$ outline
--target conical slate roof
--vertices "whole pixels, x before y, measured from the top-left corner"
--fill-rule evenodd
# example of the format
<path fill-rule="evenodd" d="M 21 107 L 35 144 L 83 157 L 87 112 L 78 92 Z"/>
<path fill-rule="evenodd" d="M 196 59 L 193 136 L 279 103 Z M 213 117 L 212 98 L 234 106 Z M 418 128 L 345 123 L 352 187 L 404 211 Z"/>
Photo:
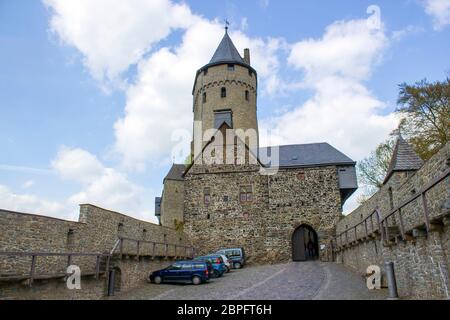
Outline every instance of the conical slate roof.
<path fill-rule="evenodd" d="M 387 175 L 384 182 L 387 181 L 394 171 L 411 171 L 418 170 L 423 165 L 423 161 L 417 154 L 409 144 L 405 141 L 400 134 L 395 146 L 390 164 Z"/>
<path fill-rule="evenodd" d="M 215 52 L 209 64 L 221 63 L 219 62 L 230 63 L 234 62 L 239 63 L 245 63 L 245 61 L 243 60 L 228 34 L 228 32 L 226 32 L 223 38 Z"/>

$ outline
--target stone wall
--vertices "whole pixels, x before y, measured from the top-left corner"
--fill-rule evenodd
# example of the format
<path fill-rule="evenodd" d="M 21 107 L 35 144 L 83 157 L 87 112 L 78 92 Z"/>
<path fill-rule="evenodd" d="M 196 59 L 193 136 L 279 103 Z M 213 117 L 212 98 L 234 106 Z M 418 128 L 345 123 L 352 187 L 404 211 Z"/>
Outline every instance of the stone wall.
<path fill-rule="evenodd" d="M 449 298 L 449 267 L 450 263 L 449 236 L 449 205 L 450 197 L 449 176 L 426 192 L 426 201 L 429 212 L 430 222 L 430 230 L 425 229 L 422 197 L 418 198 L 402 208 L 402 219 L 406 235 L 404 241 L 401 237 L 396 236 L 383 243 L 380 236 L 353 243 L 337 252 L 336 260 L 364 274 L 369 265 L 378 265 L 384 270 L 384 261 L 394 261 L 399 292 L 402 297 L 419 298 Z M 383 218 L 390 212 L 409 198 L 419 192 L 428 184 L 438 177 L 448 172 L 450 155 L 450 144 L 447 144 L 441 151 L 423 165 L 421 169 L 415 172 L 395 172 L 378 193 L 343 219 L 337 225 L 337 235 L 356 225 L 378 208 Z M 389 218 L 389 226 L 394 229 L 400 225 L 398 212 L 395 217 Z M 364 225 L 360 225 L 356 231 L 356 239 L 364 237 Z M 350 243 L 355 239 L 354 230 L 349 235 Z"/>
<path fill-rule="evenodd" d="M 161 225 L 177 229 L 182 227 L 184 207 L 184 181 L 174 180 L 164 180 L 164 189 L 162 197 L 161 208 Z"/>
<path fill-rule="evenodd" d="M 211 252 L 224 247 L 241 247 L 245 249 L 250 262 L 277 262 L 290 260 L 292 255 L 292 236 L 297 227 L 307 224 L 317 231 L 320 244 L 326 244 L 334 233 L 334 227 L 339 218 L 341 206 L 337 170 L 335 166 L 295 169 L 280 169 L 278 173 L 272 176 L 260 175 L 258 165 L 216 165 L 210 166 L 194 165 L 185 177 L 185 231 L 203 252 Z M 253 200 L 248 203 L 239 201 L 240 187 L 252 186 Z M 204 203 L 204 189 L 209 188 L 212 201 L 208 204 Z"/>
<path fill-rule="evenodd" d="M 119 236 L 137 240 L 159 242 L 155 249 L 155 254 L 159 256 L 166 256 L 164 243 L 170 243 L 168 254 L 175 255 L 175 245 L 178 245 L 177 255 L 182 256 L 185 252 L 182 247 L 189 244 L 184 234 L 174 229 L 139 220 L 119 213 L 107 210 L 88 204 L 82 204 L 80 208 L 79 222 L 68 221 L 42 216 L 0 210 L 0 252 L 88 253 L 110 253 Z M 115 259 L 111 262 L 111 267 L 117 267 L 121 269 L 124 290 L 127 290 L 144 281 L 150 270 L 170 262 L 149 261 L 144 258 L 153 255 L 153 245 L 143 242 L 140 247 L 140 260 L 134 259 L 127 261 Z M 31 256 L 11 256 L 0 255 L 0 277 L 26 275 L 30 273 Z M 64 273 L 67 267 L 67 257 L 38 256 L 36 262 L 36 274 L 49 274 Z M 23 283 L 0 281 L 0 297 L 10 297 L 12 292 L 16 292 L 19 298 L 29 288 Z M 80 266 L 82 274 L 95 272 L 96 256 L 84 257 L 73 257 L 71 263 Z M 123 247 L 124 257 L 136 255 L 136 242 L 125 241 Z M 43 292 L 49 289 L 40 280 L 36 280 L 36 287 L 41 289 L 32 289 L 29 294 Z M 98 292 L 98 287 L 104 288 L 104 281 L 99 280 L 90 285 L 93 289 L 88 291 L 87 296 L 91 296 L 92 290 Z M 49 287 L 55 286 L 59 288 L 60 280 L 46 280 Z M 61 298 L 70 298 L 74 293 L 68 294 L 60 292 Z"/>
<path fill-rule="evenodd" d="M 233 71 L 228 70 L 228 64 L 222 64 L 209 67 L 207 73 L 201 72 L 197 75 L 193 95 L 193 103 L 194 121 L 202 121 L 202 138 L 205 130 L 214 128 L 214 111 L 226 109 L 232 110 L 233 124 L 233 128 L 238 129 L 254 129 L 258 132 L 257 113 L 257 76 L 255 72 L 250 72 L 250 69 L 236 64 Z M 226 88 L 226 98 L 221 98 L 221 87 Z M 249 91 L 248 100 L 245 99 L 245 91 Z M 203 102 L 203 93 L 206 93 L 206 102 Z M 207 142 L 203 141 L 203 145 Z"/>

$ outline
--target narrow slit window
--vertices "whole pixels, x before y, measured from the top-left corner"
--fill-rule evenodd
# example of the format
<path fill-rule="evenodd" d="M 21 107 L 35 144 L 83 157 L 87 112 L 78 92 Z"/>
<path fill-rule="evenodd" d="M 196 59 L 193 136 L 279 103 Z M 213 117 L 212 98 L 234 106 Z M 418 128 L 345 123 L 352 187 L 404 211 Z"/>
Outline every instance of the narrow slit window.
<path fill-rule="evenodd" d="M 202 96 L 202 102 L 205 103 L 207 102 L 207 95 L 205 91 Z"/>
<path fill-rule="evenodd" d="M 245 92 L 245 100 L 248 101 L 249 101 L 249 92 L 247 89 Z"/>
<path fill-rule="evenodd" d="M 221 89 L 221 98 L 225 98 L 227 94 L 226 89 L 227 88 L 223 87 Z"/>
<path fill-rule="evenodd" d="M 211 201 L 210 189 L 209 188 L 205 188 L 204 191 L 204 203 L 206 206 L 210 205 Z"/>

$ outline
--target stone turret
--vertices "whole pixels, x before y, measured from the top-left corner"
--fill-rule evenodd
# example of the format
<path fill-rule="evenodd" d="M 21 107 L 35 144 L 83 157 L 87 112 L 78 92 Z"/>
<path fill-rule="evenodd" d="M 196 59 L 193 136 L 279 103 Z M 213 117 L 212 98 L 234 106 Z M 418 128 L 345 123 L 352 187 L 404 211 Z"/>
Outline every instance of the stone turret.
<path fill-rule="evenodd" d="M 210 62 L 197 71 L 193 91 L 193 106 L 194 120 L 197 124 L 200 120 L 202 126 L 201 135 L 202 144 L 198 140 L 199 134 L 196 138 L 194 127 L 194 140 L 191 146 L 191 155 L 194 156 L 194 148 L 196 141 L 198 146 L 202 147 L 206 144 L 205 133 L 208 129 L 218 129 L 225 121 L 233 130 L 240 129 L 246 130 L 253 129 L 256 131 L 256 145 L 252 146 L 258 148 L 257 98 L 257 72 L 250 66 L 250 53 L 249 49 L 245 49 L 244 58 L 240 55 L 226 31 L 224 36 L 213 56 Z"/>

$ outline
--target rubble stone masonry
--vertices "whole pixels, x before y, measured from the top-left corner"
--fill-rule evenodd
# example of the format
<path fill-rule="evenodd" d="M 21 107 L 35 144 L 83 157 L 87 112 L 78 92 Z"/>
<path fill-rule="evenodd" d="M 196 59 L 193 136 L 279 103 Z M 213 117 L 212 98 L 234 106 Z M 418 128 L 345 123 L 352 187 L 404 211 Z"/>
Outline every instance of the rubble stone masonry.
<path fill-rule="evenodd" d="M 404 241 L 399 235 L 383 243 L 380 237 L 357 242 L 338 251 L 335 259 L 365 275 L 368 265 L 379 265 L 383 270 L 385 261 L 393 261 L 397 280 L 397 284 L 400 296 L 416 299 L 449 298 L 450 234 L 449 221 L 450 201 L 450 180 L 448 176 L 425 193 L 429 215 L 430 225 L 428 232 L 425 227 L 423 199 L 419 197 L 401 209 L 406 238 Z M 393 209 L 400 205 L 409 198 L 421 191 L 424 187 L 435 179 L 446 174 L 449 168 L 450 152 L 450 144 L 447 144 L 442 150 L 423 165 L 421 169 L 415 172 L 395 172 L 382 188 L 372 197 L 337 224 L 337 234 L 356 225 L 370 214 L 377 207 L 383 218 Z M 400 221 L 397 213 L 395 218 L 389 218 L 389 226 L 394 227 L 399 225 Z M 362 237 L 364 232 L 362 225 L 357 230 L 357 238 Z M 350 233 L 350 241 L 354 239 L 354 235 Z"/>

